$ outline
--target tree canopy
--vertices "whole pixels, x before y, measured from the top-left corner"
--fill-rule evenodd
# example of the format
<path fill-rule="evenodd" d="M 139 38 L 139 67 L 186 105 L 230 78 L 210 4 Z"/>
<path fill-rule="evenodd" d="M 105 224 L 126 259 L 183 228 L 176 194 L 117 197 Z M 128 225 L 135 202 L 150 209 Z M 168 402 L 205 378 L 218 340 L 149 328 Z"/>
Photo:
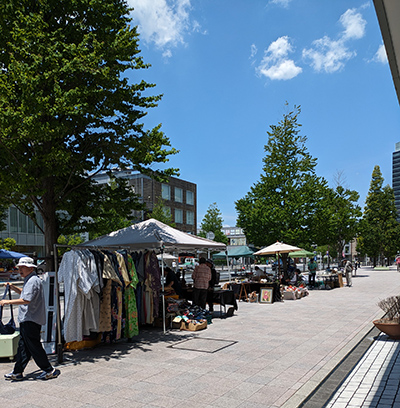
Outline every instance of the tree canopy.
<path fill-rule="evenodd" d="M 329 206 L 328 207 L 329 215 L 327 215 L 329 220 L 328 227 L 328 241 L 333 247 L 339 258 L 343 253 L 345 244 L 353 240 L 358 234 L 360 228 L 359 223 L 362 213 L 360 206 L 357 203 L 359 199 L 359 195 L 356 191 L 348 189 L 341 185 L 337 185 L 336 188 L 331 190 L 330 195 L 327 197 Z"/>
<path fill-rule="evenodd" d="M 238 214 L 238 226 L 244 229 L 248 241 L 258 246 L 267 246 L 278 240 L 298 246 L 308 246 L 318 242 L 322 244 L 326 242 L 326 222 L 325 211 L 327 204 L 325 199 L 328 188 L 325 179 L 317 176 L 315 168 L 318 161 L 307 152 L 306 144 L 307 137 L 299 135 L 301 126 L 298 122 L 300 107 L 295 106 L 294 110 L 284 115 L 283 120 L 277 125 L 271 125 L 268 133 L 268 141 L 264 148 L 266 155 L 263 161 L 263 172 L 260 177 L 260 181 L 255 183 L 245 197 L 240 199 L 235 203 Z"/>
<path fill-rule="evenodd" d="M 224 233 L 222 232 L 223 222 L 222 214 L 216 203 L 212 203 L 208 208 L 207 212 L 204 216 L 200 226 L 201 230 L 199 236 L 206 237 L 207 232 L 213 232 L 215 236 L 214 241 L 223 243 L 228 244 L 228 239 Z"/>
<path fill-rule="evenodd" d="M 136 197 L 122 180 L 111 186 L 97 185 L 92 178 L 97 172 L 116 168 L 136 170 L 158 176 L 176 174 L 175 168 L 159 171 L 153 169 L 154 163 L 167 163 L 169 155 L 177 153 L 158 126 L 149 130 L 145 129 L 143 119 L 149 109 L 158 105 L 161 95 L 149 96 L 149 90 L 156 85 L 140 80 L 140 70 L 148 68 L 140 55 L 137 28 L 131 25 L 128 6 L 124 0 L 60 0 L 23 1 L 1 0 L 0 5 L 0 69 L 0 159 L 2 166 L 0 177 L 0 202 L 5 199 L 35 220 L 35 206 L 43 217 L 47 256 L 60 233 L 66 234 L 96 227 L 96 220 L 112 217 L 113 212 L 128 216 L 136 202 Z M 135 84 L 127 76 L 135 77 Z"/>
<path fill-rule="evenodd" d="M 383 264 L 384 257 L 388 259 L 400 251 L 400 225 L 397 221 L 397 211 L 395 205 L 394 193 L 392 188 L 388 185 L 382 188 L 384 180 L 379 166 L 375 166 L 373 171 L 369 190 L 365 204 L 361 227 L 361 237 L 359 243 L 358 249 L 361 253 L 371 257 L 375 267 L 379 256 Z"/>

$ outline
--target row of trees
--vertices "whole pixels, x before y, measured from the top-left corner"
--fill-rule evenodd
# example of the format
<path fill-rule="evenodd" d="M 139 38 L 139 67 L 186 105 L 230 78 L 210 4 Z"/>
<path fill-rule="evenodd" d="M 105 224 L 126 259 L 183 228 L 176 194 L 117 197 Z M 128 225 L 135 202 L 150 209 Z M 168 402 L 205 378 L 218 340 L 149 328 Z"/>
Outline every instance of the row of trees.
<path fill-rule="evenodd" d="M 331 255 L 341 257 L 346 243 L 357 237 L 359 241 L 358 251 L 362 255 L 368 255 L 374 258 L 374 264 L 378 256 L 390 258 L 400 249 L 400 226 L 396 219 L 393 190 L 388 186 L 382 188 L 383 178 L 377 165 L 374 170 L 370 189 L 363 214 L 358 202 L 360 194 L 345 187 L 342 177 L 336 177 L 336 187 L 330 188 L 326 180 L 316 174 L 317 160 L 311 156 L 306 147 L 307 137 L 299 135 L 301 125 L 297 122 L 301 107 L 296 107 L 293 111 L 286 114 L 278 125 L 273 125 L 268 133 L 268 141 L 264 148 L 266 153 L 263 163 L 263 173 L 247 194 L 235 203 L 238 214 L 238 226 L 244 229 L 248 241 L 260 247 L 268 245 L 278 240 L 310 250 L 314 244 L 330 249 Z"/>

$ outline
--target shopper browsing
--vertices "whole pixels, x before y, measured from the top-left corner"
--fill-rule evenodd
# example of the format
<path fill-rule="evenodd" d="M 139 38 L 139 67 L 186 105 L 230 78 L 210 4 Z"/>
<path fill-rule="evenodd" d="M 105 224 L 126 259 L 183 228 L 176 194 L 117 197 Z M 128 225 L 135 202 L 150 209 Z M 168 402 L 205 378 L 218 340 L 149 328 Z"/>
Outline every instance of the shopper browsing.
<path fill-rule="evenodd" d="M 31 357 L 43 372 L 36 378 L 43 380 L 55 378 L 60 374 L 60 370 L 53 368 L 49 361 L 41 342 L 40 336 L 41 326 L 46 323 L 44 292 L 41 279 L 36 274 L 36 266 L 32 258 L 28 257 L 21 257 L 17 266 L 20 274 L 24 281 L 22 289 L 12 284 L 8 283 L 9 287 L 17 293 L 20 294 L 20 298 L 8 300 L 4 299 L 0 301 L 1 306 L 8 304 L 19 305 L 19 310 L 18 319 L 20 323 L 20 338 L 13 372 L 5 375 L 5 379 L 14 381 L 23 380 L 23 373 Z"/>
<path fill-rule="evenodd" d="M 212 277 L 211 270 L 206 264 L 206 259 L 203 257 L 199 259 L 199 265 L 196 266 L 192 274 L 192 277 L 194 285 L 193 301 L 194 305 L 200 306 L 201 308 L 205 309 L 207 300 L 207 291 L 209 286 L 209 282 Z"/>

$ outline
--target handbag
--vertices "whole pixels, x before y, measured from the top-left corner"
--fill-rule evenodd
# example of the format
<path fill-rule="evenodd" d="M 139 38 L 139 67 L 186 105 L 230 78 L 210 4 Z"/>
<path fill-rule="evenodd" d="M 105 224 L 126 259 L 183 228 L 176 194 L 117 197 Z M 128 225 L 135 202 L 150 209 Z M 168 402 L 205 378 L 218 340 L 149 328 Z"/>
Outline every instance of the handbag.
<path fill-rule="evenodd" d="M 11 318 L 8 323 L 4 324 L 2 322 L 3 306 L 0 306 L 0 334 L 12 334 L 16 331 L 16 327 L 13 314 L 13 309 L 11 304 L 10 303 L 11 317 Z M 8 292 L 9 297 L 10 301 L 12 299 L 11 292 L 9 285 L 6 285 L 6 287 L 2 300 L 6 298 Z"/>

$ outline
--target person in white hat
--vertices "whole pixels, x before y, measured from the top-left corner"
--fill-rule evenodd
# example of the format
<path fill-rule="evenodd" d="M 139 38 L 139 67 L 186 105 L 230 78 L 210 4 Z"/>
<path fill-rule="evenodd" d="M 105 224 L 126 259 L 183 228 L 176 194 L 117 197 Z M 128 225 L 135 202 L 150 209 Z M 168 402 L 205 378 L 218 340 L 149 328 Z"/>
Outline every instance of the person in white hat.
<path fill-rule="evenodd" d="M 53 368 L 49 361 L 41 342 L 41 326 L 46 323 L 45 304 L 44 293 L 41 280 L 36 274 L 36 266 L 33 259 L 29 257 L 22 257 L 17 265 L 20 274 L 24 279 L 24 283 L 22 289 L 12 284 L 8 283 L 9 287 L 17 293 L 20 294 L 20 298 L 8 300 L 4 299 L 0 301 L 0 305 L 10 304 L 19 306 L 19 310 L 18 319 L 20 323 L 20 338 L 13 372 L 4 375 L 6 380 L 20 381 L 24 379 L 23 373 L 31 357 L 33 358 L 35 362 L 43 371 L 37 378 L 43 380 L 55 378 L 60 374 L 60 370 Z"/>

